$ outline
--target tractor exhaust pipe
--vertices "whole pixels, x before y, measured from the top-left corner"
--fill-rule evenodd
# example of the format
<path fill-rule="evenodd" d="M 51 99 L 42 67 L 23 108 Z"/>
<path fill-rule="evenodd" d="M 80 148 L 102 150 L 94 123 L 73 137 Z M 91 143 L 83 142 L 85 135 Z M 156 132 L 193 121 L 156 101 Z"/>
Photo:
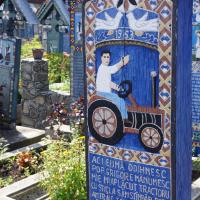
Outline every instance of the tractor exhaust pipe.
<path fill-rule="evenodd" d="M 157 72 L 156 71 L 152 71 L 151 73 L 152 87 L 152 107 L 154 107 L 155 109 L 156 105 L 156 91 L 157 93 L 156 88 L 156 82 Z"/>

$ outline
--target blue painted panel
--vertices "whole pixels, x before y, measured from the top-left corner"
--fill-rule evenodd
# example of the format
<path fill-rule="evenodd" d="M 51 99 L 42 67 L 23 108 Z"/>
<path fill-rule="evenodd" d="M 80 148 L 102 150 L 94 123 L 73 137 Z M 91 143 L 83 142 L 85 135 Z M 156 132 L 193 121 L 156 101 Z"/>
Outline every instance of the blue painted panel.
<path fill-rule="evenodd" d="M 68 34 L 63 34 L 63 42 L 64 40 L 63 45 L 63 51 L 68 53 L 69 55 L 70 53 L 70 35 Z"/>
<path fill-rule="evenodd" d="M 120 61 L 123 56 L 130 55 L 130 59 L 129 63 L 116 73 L 112 75 L 112 81 L 119 85 L 122 81 L 129 80 L 131 81 L 133 86 L 132 89 L 132 95 L 136 100 L 137 104 L 141 106 L 152 107 L 152 83 L 151 72 L 154 71 L 157 73 L 157 89 L 158 92 L 159 75 L 159 55 L 158 51 L 146 47 L 135 45 L 107 45 L 96 49 L 96 60 L 97 72 L 101 62 L 101 53 L 106 50 L 109 50 L 111 53 L 111 58 L 110 67 Z M 158 103 L 159 93 L 157 92 L 156 97 Z M 130 104 L 127 98 L 125 102 Z"/>
<path fill-rule="evenodd" d="M 197 53 L 196 52 L 197 37 L 196 31 L 197 32 L 199 29 L 200 31 L 200 25 L 196 25 L 198 26 L 193 26 L 192 29 L 192 37 L 193 35 L 192 40 L 192 44 L 193 54 Z"/>
<path fill-rule="evenodd" d="M 20 64 L 20 54 L 21 42 L 20 40 L 10 39 L 0 39 L 0 53 L 1 57 L 0 64 L 0 86 L 3 86 L 2 96 L 0 98 L 0 102 L 1 100 L 3 106 L 1 111 L 5 117 L 5 120 L 10 123 L 11 122 L 15 122 L 16 118 L 17 97 L 18 91 L 19 70 Z"/>
<path fill-rule="evenodd" d="M 75 30 L 74 29 L 75 33 L 75 42 L 78 43 L 82 41 L 82 14 L 81 12 L 77 12 L 75 13 L 75 17 L 74 21 L 75 20 L 74 24 Z"/>
<path fill-rule="evenodd" d="M 148 43 L 154 45 L 158 45 L 158 33 L 154 32 L 145 32 L 141 35 L 136 35 L 135 32 L 130 29 L 126 27 L 127 28 L 119 28 L 115 30 L 111 33 L 105 30 L 101 31 L 97 30 L 95 36 L 96 43 L 99 43 L 104 41 L 115 40 L 125 40 L 123 39 L 130 40 L 134 40 L 140 42 L 144 42 L 148 44 Z"/>
<path fill-rule="evenodd" d="M 90 175 L 90 199 L 93 200 L 107 199 L 112 200 L 135 200 L 139 199 L 143 200 L 147 199 L 156 200 L 170 200 L 170 189 L 171 185 L 170 180 L 170 169 L 162 167 L 157 167 L 150 165 L 139 164 L 135 162 L 129 162 L 94 154 L 91 153 L 89 156 L 89 161 L 91 164 L 89 173 Z"/>

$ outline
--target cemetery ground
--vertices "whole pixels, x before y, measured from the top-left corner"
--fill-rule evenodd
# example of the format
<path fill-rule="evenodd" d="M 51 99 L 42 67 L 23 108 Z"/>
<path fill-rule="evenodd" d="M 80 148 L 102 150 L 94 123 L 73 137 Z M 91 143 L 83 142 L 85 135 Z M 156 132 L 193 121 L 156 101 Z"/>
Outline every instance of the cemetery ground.
<path fill-rule="evenodd" d="M 18 133 L 26 131 L 33 134 L 29 138 L 32 142 L 30 143 L 27 138 L 22 142 L 22 138 L 12 138 L 16 142 L 10 141 L 8 145 L 4 145 L 8 142 L 4 140 L 1 141 L 0 158 L 0 186 L 1 190 L 0 199 L 4 197 L 4 195 L 8 196 L 12 199 L 38 199 L 42 198 L 49 199 L 82 199 L 82 200 L 86 199 L 86 178 L 85 155 L 84 147 L 85 145 L 85 138 L 82 133 L 82 124 L 79 117 L 81 116 L 83 107 L 82 98 L 71 104 L 71 113 L 67 112 L 64 104 L 59 104 L 53 105 L 53 111 L 44 123 L 48 128 L 45 135 L 44 131 L 18 126 L 17 129 Z M 66 121 L 70 116 L 71 120 L 71 129 L 67 130 Z M 18 183 L 18 191 L 13 191 L 13 187 Z M 10 186 L 11 193 L 7 194 Z M 11 138 L 3 137 L 8 140 Z M 26 186 L 25 188 L 19 188 L 23 186 Z M 29 182 L 27 186 L 25 182 Z M 28 134 L 26 133 L 26 138 Z"/>
<path fill-rule="evenodd" d="M 86 183 L 85 144 L 85 138 L 83 135 L 83 103 L 84 99 L 81 97 L 77 99 L 73 100 L 59 98 L 57 97 L 69 95 L 70 85 L 70 58 L 66 55 L 57 53 L 49 54 L 45 54 L 43 59 L 48 59 L 48 76 L 49 88 L 55 91 L 49 93 L 54 95 L 54 103 L 51 104 L 46 119 L 42 121 L 42 129 L 31 127 L 22 126 L 24 122 L 21 116 L 23 111 L 22 107 L 23 101 L 23 91 L 24 81 L 22 76 L 19 82 L 18 103 L 18 113 L 16 130 L 5 130 L 1 121 L 0 134 L 0 199 L 6 198 L 9 199 L 18 199 L 22 200 L 29 199 L 75 199 L 86 199 Z M 32 48 L 42 48 L 37 37 L 30 41 L 24 43 L 22 47 L 22 59 L 29 60 L 32 56 Z M 38 60 L 36 64 L 41 64 Z M 56 95 L 58 91 L 59 95 Z"/>

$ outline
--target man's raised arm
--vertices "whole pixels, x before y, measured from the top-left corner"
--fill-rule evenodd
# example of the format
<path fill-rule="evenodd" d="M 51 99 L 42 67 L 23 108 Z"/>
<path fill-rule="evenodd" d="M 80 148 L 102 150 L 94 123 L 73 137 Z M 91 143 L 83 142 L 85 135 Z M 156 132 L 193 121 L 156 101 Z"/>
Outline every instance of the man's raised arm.
<path fill-rule="evenodd" d="M 111 74 L 113 74 L 120 70 L 121 68 L 127 64 L 128 64 L 129 60 L 129 55 L 126 56 L 121 58 L 121 59 L 116 65 L 109 67 Z"/>

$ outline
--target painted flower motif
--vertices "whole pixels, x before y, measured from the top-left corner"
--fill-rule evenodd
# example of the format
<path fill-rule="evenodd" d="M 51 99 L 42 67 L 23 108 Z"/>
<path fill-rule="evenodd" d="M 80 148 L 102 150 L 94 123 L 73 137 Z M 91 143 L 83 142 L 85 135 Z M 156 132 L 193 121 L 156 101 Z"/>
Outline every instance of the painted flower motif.
<path fill-rule="evenodd" d="M 7 11 L 3 11 L 3 15 L 2 18 L 6 20 L 9 20 L 9 13 L 11 12 Z"/>

